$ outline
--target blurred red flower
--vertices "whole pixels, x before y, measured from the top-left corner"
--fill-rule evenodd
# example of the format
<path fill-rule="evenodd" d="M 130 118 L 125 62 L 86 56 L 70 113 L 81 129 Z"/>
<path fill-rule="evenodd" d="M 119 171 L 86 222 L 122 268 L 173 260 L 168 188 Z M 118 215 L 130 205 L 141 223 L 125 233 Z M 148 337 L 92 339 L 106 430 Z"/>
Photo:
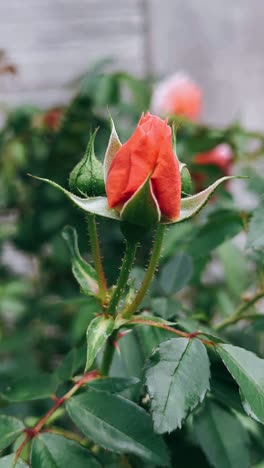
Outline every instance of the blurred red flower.
<path fill-rule="evenodd" d="M 63 113 L 61 109 L 52 109 L 50 110 L 44 114 L 43 121 L 44 125 L 48 128 L 52 130 L 57 130 L 59 127 L 60 123 Z"/>
<path fill-rule="evenodd" d="M 207 152 L 203 153 L 197 154 L 194 159 L 195 164 L 200 165 L 210 165 L 218 167 L 224 175 L 229 175 L 232 164 L 233 155 L 230 146 L 227 144 L 219 144 L 213 149 Z"/>

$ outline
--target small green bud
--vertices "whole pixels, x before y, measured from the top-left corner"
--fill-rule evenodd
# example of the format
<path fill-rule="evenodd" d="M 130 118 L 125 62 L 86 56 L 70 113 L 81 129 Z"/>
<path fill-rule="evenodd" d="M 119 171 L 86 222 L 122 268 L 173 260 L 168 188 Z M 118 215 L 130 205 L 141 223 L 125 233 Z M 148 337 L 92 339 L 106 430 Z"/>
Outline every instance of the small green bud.
<path fill-rule="evenodd" d="M 181 190 L 183 198 L 184 197 L 185 197 L 192 194 L 192 182 L 191 175 L 186 165 L 187 164 L 180 163 L 181 180 L 182 186 Z"/>
<path fill-rule="evenodd" d="M 89 141 L 83 158 L 74 168 L 70 174 L 69 181 L 70 190 L 76 194 L 82 194 L 91 197 L 100 196 L 105 194 L 105 186 L 103 174 L 103 167 L 100 161 L 96 158 L 94 150 L 94 142 L 96 134 L 96 130 L 91 136 Z"/>

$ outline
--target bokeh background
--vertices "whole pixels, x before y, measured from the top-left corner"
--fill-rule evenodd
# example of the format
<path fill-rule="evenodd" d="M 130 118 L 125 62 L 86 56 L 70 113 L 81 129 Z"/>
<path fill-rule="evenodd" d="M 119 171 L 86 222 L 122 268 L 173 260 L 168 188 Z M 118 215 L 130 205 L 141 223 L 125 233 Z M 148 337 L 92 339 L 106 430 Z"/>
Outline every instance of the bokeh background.
<path fill-rule="evenodd" d="M 73 94 L 78 77 L 87 71 L 98 59 L 111 58 L 113 62 L 110 68 L 126 70 L 136 75 L 161 77 L 179 70 L 189 73 L 200 85 L 204 93 L 203 119 L 211 123 L 225 125 L 238 118 L 249 128 L 261 129 L 263 125 L 263 80 L 264 72 L 263 31 L 264 9 L 261 0 L 224 0 L 217 2 L 205 0 L 110 0 L 0 0 L 0 47 L 17 67 L 18 74 L 12 78 L 2 77 L 0 83 L 0 105 L 13 106 L 32 103 L 47 106 L 66 103 Z"/>

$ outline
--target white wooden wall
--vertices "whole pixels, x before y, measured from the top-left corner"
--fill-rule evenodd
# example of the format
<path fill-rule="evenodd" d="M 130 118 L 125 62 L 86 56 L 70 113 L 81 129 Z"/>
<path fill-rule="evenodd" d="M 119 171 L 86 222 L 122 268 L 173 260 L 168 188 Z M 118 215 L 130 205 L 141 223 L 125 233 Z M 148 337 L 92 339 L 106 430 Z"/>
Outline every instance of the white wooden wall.
<path fill-rule="evenodd" d="M 148 70 L 160 76 L 180 70 L 185 70 L 193 76 L 204 90 L 204 119 L 224 125 L 236 118 L 242 118 L 245 124 L 256 129 L 264 129 L 264 4 L 263 0 L 60 0 L 0 0 L 0 49 L 5 48 L 9 56 L 17 64 L 19 73 L 17 77 L 0 80 L 0 104 L 16 105 L 20 103 L 38 103 L 46 106 L 67 100 L 73 92 L 68 83 L 86 71 L 96 60 L 111 56 L 115 59 L 115 66 L 142 75 Z"/>
<path fill-rule="evenodd" d="M 162 75 L 179 70 L 185 70 L 195 78 L 204 90 L 204 119 L 223 125 L 240 117 L 246 125 L 264 131 L 264 0 L 149 0 L 149 15 L 152 26 L 150 43 L 152 44 L 153 68 L 156 73 Z"/>
<path fill-rule="evenodd" d="M 138 74 L 144 74 L 144 18 L 141 0 L 0 0 L 0 48 L 5 49 L 8 56 L 18 67 L 18 76 L 13 78 L 7 77 L 1 78 L 0 85 L 0 102 L 15 105 L 22 103 L 38 103 L 45 106 L 67 100 L 72 92 L 68 84 L 82 74 L 97 61 L 106 58 L 113 58 L 116 69 L 120 67 Z"/>

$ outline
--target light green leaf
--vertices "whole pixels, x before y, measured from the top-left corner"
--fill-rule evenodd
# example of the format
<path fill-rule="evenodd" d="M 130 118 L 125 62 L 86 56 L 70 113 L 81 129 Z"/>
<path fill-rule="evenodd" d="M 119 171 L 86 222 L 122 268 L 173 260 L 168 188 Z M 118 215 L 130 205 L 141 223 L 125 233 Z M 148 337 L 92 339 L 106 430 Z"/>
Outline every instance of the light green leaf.
<path fill-rule="evenodd" d="M 83 198 L 79 197 L 68 191 L 62 187 L 58 184 L 48 179 L 32 176 L 34 178 L 47 183 L 56 188 L 62 192 L 76 205 L 80 208 L 89 213 L 92 213 L 101 216 L 117 220 L 120 220 L 120 216 L 117 211 L 108 207 L 108 202 L 106 197 L 101 197 Z"/>
<path fill-rule="evenodd" d="M 177 338 L 161 343 L 160 345 L 151 356 L 148 363 L 146 371 L 146 383 L 151 400 L 151 408 L 155 431 L 159 433 L 170 432 L 181 426 L 184 419 L 200 402 L 202 402 L 209 387 L 210 372 L 209 361 L 205 347 L 198 339 Z"/>
<path fill-rule="evenodd" d="M 160 284 L 166 295 L 169 295 L 177 292 L 186 286 L 190 280 L 192 276 L 193 272 L 193 265 L 192 258 L 188 255 L 184 253 L 180 253 L 169 260 L 164 266 L 161 273 L 160 280 Z"/>
<path fill-rule="evenodd" d="M 13 468 L 16 454 L 14 453 L 11 454 L 6 456 L 2 458 L 0 458 L 0 468 Z M 20 457 L 16 463 L 15 468 L 28 468 L 29 464 L 28 466 Z"/>
<path fill-rule="evenodd" d="M 44 399 L 49 397 L 54 394 L 59 384 L 59 381 L 56 376 L 53 376 L 49 374 L 39 374 L 35 376 L 26 376 L 18 379 L 8 385 L 1 393 L 4 398 L 10 401 L 15 402 L 34 400 Z"/>
<path fill-rule="evenodd" d="M 62 236 L 66 242 L 68 246 L 71 255 L 72 265 L 72 271 L 75 278 L 81 287 L 82 291 L 86 294 L 91 295 L 97 295 L 99 290 L 98 286 L 96 273 L 94 269 L 85 261 L 83 259 L 80 254 L 78 244 L 78 238 L 76 230 L 70 226 L 66 226 L 62 232 Z"/>
<path fill-rule="evenodd" d="M 111 451 L 134 454 L 151 463 L 161 466 L 168 466 L 168 456 L 166 446 L 161 437 L 153 432 L 150 416 L 141 408 L 134 403 L 122 397 L 105 392 L 98 391 L 91 389 L 85 393 L 70 399 L 66 404 L 66 408 L 72 420 L 83 433 L 97 444 Z"/>
<path fill-rule="evenodd" d="M 250 468 L 250 459 L 248 447 L 249 442 L 247 433 L 235 415 L 213 401 L 208 400 L 203 408 L 201 412 L 197 413 L 194 419 L 194 430 L 199 443 L 202 449 L 206 455 L 210 464 L 216 468 Z"/>
<path fill-rule="evenodd" d="M 106 317 L 105 315 L 101 315 L 94 318 L 90 324 L 87 329 L 86 335 L 87 345 L 87 359 L 86 364 L 85 371 L 89 370 L 93 363 L 98 353 L 108 338 L 112 333 L 114 329 L 115 322 L 112 317 Z"/>
<path fill-rule="evenodd" d="M 221 178 L 215 182 L 210 186 L 206 189 L 199 193 L 192 196 L 181 199 L 181 203 L 180 216 L 176 222 L 181 222 L 186 220 L 192 217 L 198 213 L 209 200 L 219 185 L 228 180 L 238 178 L 234 176 L 228 176 Z M 168 222 L 169 225 L 172 222 Z"/>
<path fill-rule="evenodd" d="M 80 468 L 100 468 L 102 466 L 90 452 L 80 445 L 62 436 L 48 433 L 44 434 L 41 434 L 33 439 L 31 454 L 31 468 L 65 468 L 69 466 Z"/>
<path fill-rule="evenodd" d="M 104 178 L 106 182 L 106 180 L 111 163 L 118 150 L 122 147 L 122 143 L 120 141 L 116 130 L 115 127 L 113 119 L 112 119 L 110 115 L 111 133 L 104 159 L 103 170 L 104 168 Z"/>
<path fill-rule="evenodd" d="M 242 399 L 246 401 L 243 406 L 248 415 L 259 420 L 260 422 L 264 423 L 264 360 L 259 358 L 253 353 L 244 349 L 228 344 L 222 344 L 217 346 L 217 351 L 230 373 L 239 386 Z"/>
<path fill-rule="evenodd" d="M 13 442 L 17 439 L 22 432 L 24 428 L 24 424 L 18 419 L 14 417 L 2 415 L 0 417 L 0 450 L 1 450 L 7 447 Z"/>
<path fill-rule="evenodd" d="M 124 205 L 120 214 L 123 221 L 145 227 L 151 227 L 156 225 L 160 220 L 161 215 L 159 207 L 151 186 L 150 175 L 146 180 L 138 189 L 134 194 Z"/>

